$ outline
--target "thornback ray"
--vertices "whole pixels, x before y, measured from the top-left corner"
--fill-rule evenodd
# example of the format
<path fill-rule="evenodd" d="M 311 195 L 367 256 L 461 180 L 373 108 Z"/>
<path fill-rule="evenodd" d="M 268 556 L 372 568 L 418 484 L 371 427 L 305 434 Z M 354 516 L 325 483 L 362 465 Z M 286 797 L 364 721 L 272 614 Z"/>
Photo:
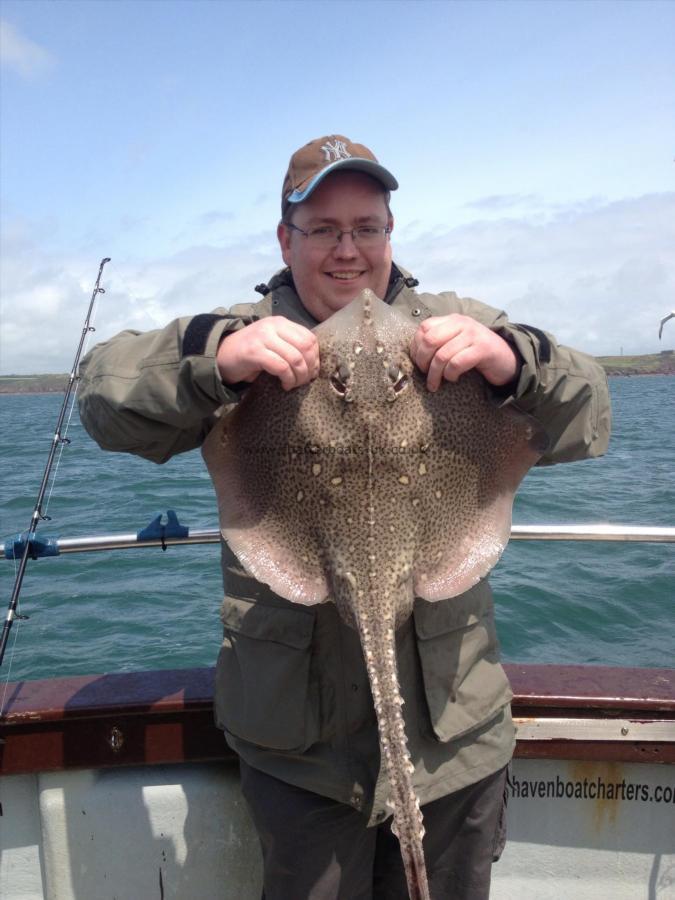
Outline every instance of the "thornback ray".
<path fill-rule="evenodd" d="M 394 830 L 400 843 L 411 899 L 429 900 L 422 842 L 422 815 L 414 787 L 414 766 L 408 750 L 396 662 L 394 631 L 411 614 L 415 596 L 431 602 L 459 595 L 483 578 L 497 562 L 509 538 L 513 497 L 521 479 L 546 449 L 547 437 L 535 419 L 510 406 L 499 407 L 478 372 L 467 372 L 455 384 L 444 381 L 437 393 L 427 391 L 424 375 L 412 364 L 408 349 L 416 327 L 368 290 L 315 328 L 320 350 L 320 374 L 311 384 L 286 392 L 273 376 L 260 375 L 235 410 L 214 427 L 202 451 L 217 492 L 222 535 L 243 565 L 257 579 L 288 600 L 306 605 L 334 600 L 344 621 L 358 629 L 378 722 L 382 763 L 388 778 Z"/>

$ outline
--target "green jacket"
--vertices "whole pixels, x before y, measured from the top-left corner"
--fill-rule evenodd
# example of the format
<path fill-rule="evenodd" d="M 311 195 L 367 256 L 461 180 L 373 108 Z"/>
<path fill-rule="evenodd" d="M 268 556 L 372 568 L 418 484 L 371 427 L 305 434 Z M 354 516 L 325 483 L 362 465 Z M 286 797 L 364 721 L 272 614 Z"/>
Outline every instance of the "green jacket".
<path fill-rule="evenodd" d="M 357 633 L 341 622 L 333 603 L 302 607 L 281 598 L 246 574 L 226 544 L 221 555 L 226 594 L 221 611 L 225 635 L 216 670 L 216 716 L 231 746 L 252 765 L 286 781 L 354 806 L 376 823 L 386 818 L 387 781 L 380 767 L 377 725 Z M 214 361 L 219 341 L 226 334 L 267 315 L 281 315 L 310 328 L 318 324 L 299 302 L 289 270 L 284 270 L 259 288 L 262 300 L 175 321 L 162 330 L 146 333 L 127 331 L 94 348 L 81 363 L 80 415 L 87 430 L 103 449 L 135 453 L 157 462 L 200 445 L 224 405 L 237 402 L 245 386 L 226 387 L 220 380 Z M 412 618 L 397 632 L 397 655 L 409 745 L 415 768 L 414 783 L 423 804 L 482 779 L 508 763 L 514 747 L 514 731 L 509 708 L 511 690 L 500 663 L 491 590 L 486 579 L 460 597 L 432 604 L 417 599 Z M 550 446 L 540 465 L 601 455 L 607 447 L 610 423 L 609 400 L 604 370 L 589 357 L 559 345 L 552 336 L 532 327 L 509 323 L 505 314 L 475 300 L 458 298 L 452 291 L 436 295 L 414 291 L 417 281 L 393 266 L 386 300 L 415 320 L 456 312 L 470 315 L 499 333 L 519 352 L 523 364 L 517 384 L 501 397 L 536 416 L 549 435 Z"/>

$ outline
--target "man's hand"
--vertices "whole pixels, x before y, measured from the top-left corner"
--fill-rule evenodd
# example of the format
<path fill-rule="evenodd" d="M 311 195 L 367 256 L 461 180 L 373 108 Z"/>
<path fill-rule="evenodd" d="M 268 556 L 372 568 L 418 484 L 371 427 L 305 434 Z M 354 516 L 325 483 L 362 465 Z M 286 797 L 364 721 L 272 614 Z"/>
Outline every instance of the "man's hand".
<path fill-rule="evenodd" d="M 318 341 L 310 330 L 281 316 L 272 316 L 258 321 L 230 334 L 222 340 L 218 348 L 216 360 L 222 380 L 227 384 L 235 384 L 242 381 L 251 382 L 263 371 L 279 378 L 283 389 L 288 390 L 308 383 L 317 376 L 319 369 L 319 358 Z"/>
<path fill-rule="evenodd" d="M 452 314 L 447 316 L 431 317 L 422 322 L 416 332 L 411 343 L 410 354 L 413 361 L 427 376 L 427 386 L 430 391 L 437 391 L 443 379 L 454 382 L 466 371 L 475 368 L 494 386 L 502 386 L 513 380 L 519 372 L 520 363 L 512 347 L 497 334 L 471 317 L 458 314 Z"/>

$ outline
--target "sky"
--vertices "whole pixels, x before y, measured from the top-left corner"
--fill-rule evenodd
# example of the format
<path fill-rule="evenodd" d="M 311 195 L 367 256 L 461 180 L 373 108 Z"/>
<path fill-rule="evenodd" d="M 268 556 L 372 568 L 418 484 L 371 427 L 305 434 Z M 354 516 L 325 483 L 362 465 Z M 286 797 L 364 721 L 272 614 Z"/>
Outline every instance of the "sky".
<path fill-rule="evenodd" d="M 282 266 L 275 235 L 283 176 L 293 150 L 321 135 L 342 134 L 370 147 L 401 184 L 392 198 L 394 259 L 417 277 L 423 290 L 454 290 L 506 310 L 512 319 L 551 331 L 560 341 L 594 354 L 647 353 L 675 347 L 675 319 L 658 335 L 659 320 L 675 306 L 675 2 L 405 2 L 331 2 L 226 2 L 222 0 L 2 0 L 0 53 L 0 375 L 70 371 L 100 260 L 109 257 L 95 314 L 96 341 L 122 330 L 158 328 L 174 318 L 257 298 L 252 289 Z"/>

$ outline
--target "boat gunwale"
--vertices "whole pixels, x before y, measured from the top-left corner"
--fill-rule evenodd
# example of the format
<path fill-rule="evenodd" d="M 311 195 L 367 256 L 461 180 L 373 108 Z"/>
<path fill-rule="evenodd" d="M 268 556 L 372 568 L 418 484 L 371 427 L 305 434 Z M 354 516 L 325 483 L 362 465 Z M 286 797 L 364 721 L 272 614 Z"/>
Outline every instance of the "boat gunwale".
<path fill-rule="evenodd" d="M 211 667 L 167 669 L 72 676 L 9 683 L 3 691 L 5 697 L 3 713 L 0 717 L 0 729 L 29 717 L 33 721 L 57 720 L 64 717 L 90 717 L 118 712 L 153 711 L 172 712 L 212 706 L 215 668 Z M 614 667 L 583 665 L 504 664 L 514 694 L 513 705 L 522 708 L 598 710 L 614 709 L 650 712 L 675 712 L 675 669 Z"/>
<path fill-rule="evenodd" d="M 10 683 L 4 692 L 6 713 L 0 718 L 0 775 L 71 769 L 150 764 L 234 761 L 235 757 L 213 720 L 213 667 L 68 677 Z M 675 669 L 646 669 L 592 666 L 509 664 L 504 666 L 514 691 L 512 706 L 514 718 L 560 717 L 563 710 L 569 718 L 603 719 L 624 716 L 638 722 L 675 721 Z M 586 759 L 614 761 L 675 763 L 675 741 L 588 740 L 572 738 L 563 740 L 517 740 L 516 756 L 526 758 Z"/>

